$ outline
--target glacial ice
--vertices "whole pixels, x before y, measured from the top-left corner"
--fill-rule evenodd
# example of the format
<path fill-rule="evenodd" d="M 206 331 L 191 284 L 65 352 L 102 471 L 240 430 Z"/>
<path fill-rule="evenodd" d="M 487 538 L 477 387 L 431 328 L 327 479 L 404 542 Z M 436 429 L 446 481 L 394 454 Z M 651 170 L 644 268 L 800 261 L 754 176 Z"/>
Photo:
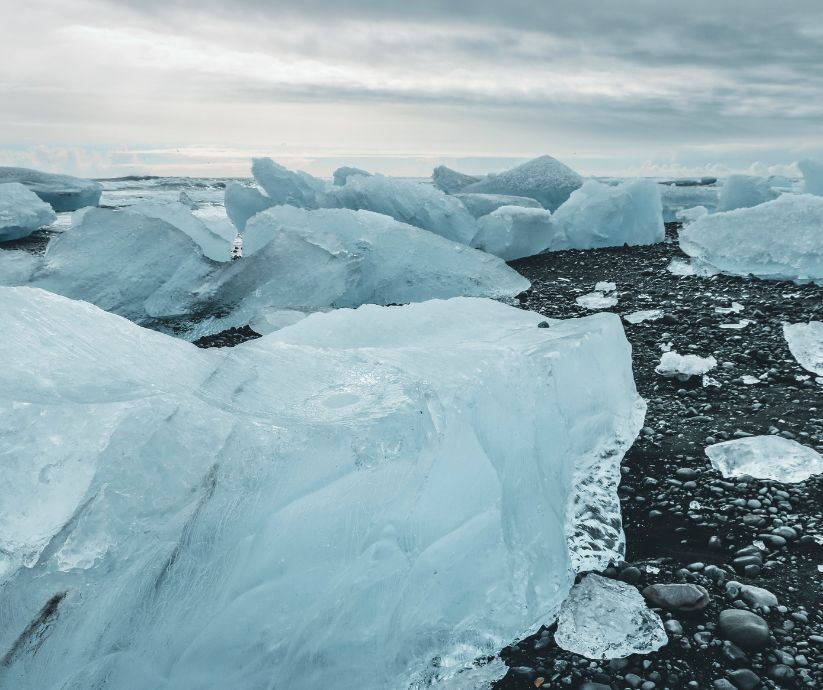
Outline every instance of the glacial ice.
<path fill-rule="evenodd" d="M 511 195 L 531 198 L 537 200 L 547 209 L 553 212 L 570 197 L 571 193 L 582 186 L 584 180 L 569 167 L 550 156 L 545 155 L 503 172 L 489 175 L 474 183 L 465 186 L 462 191 L 468 193 L 477 193 Z"/>
<path fill-rule="evenodd" d="M 461 201 L 474 218 L 479 218 L 485 216 L 504 206 L 510 206 L 543 209 L 538 201 L 527 197 L 522 197 L 507 195 L 468 193 L 458 193 L 453 195 Z"/>
<path fill-rule="evenodd" d="M 709 212 L 707 208 L 703 206 L 698 206 L 690 208 L 675 212 L 675 219 L 685 224 L 692 222 L 708 214 Z"/>
<path fill-rule="evenodd" d="M 634 586 L 594 574 L 588 574 L 573 588 L 561 607 L 555 640 L 562 649 L 593 659 L 608 659 L 623 658 L 633 654 L 646 654 L 656 651 L 667 644 L 668 637 L 658 614 L 648 608 L 644 598 Z"/>
<path fill-rule="evenodd" d="M 133 213 L 139 213 L 145 216 L 162 220 L 178 228 L 191 238 L 201 249 L 203 254 L 210 259 L 220 262 L 229 261 L 231 249 L 231 240 L 214 232 L 200 219 L 192 214 L 191 209 L 178 202 L 170 203 L 140 202 L 129 207 L 129 211 Z"/>
<path fill-rule="evenodd" d="M 256 189 L 234 182 L 226 185 L 224 200 L 226 214 L 236 229 L 242 233 L 245 229 L 247 221 L 256 214 L 275 205 L 274 202 Z"/>
<path fill-rule="evenodd" d="M 94 181 L 67 175 L 48 173 L 25 168 L 7 167 L 0 167 L 0 183 L 15 182 L 21 183 L 52 207 L 55 212 L 73 211 L 88 206 L 97 206 L 102 193 L 102 185 Z"/>
<path fill-rule="evenodd" d="M 668 222 L 679 221 L 678 214 L 692 208 L 702 206 L 710 212 L 716 211 L 719 199 L 718 188 L 707 186 L 692 186 L 686 187 L 671 185 L 658 185 L 660 193 L 663 212 L 663 221 Z"/>
<path fill-rule="evenodd" d="M 21 285 L 30 282 L 34 273 L 41 264 L 41 258 L 23 250 L 6 250 L 0 249 L 0 286 L 10 286 Z"/>
<path fill-rule="evenodd" d="M 633 325 L 647 321 L 656 320 L 663 317 L 664 313 L 662 309 L 651 309 L 649 310 L 641 310 L 630 313 L 623 316 L 624 320 Z"/>
<path fill-rule="evenodd" d="M 542 208 L 526 208 L 519 206 L 503 206 L 488 214 L 477 219 L 478 230 L 472 242 L 473 246 L 508 261 L 538 254 L 558 244 L 557 231 L 552 221 L 550 212 Z"/>
<path fill-rule="evenodd" d="M 768 179 L 755 176 L 736 174 L 728 177 L 720 190 L 719 199 L 717 210 L 721 212 L 730 211 L 735 209 L 752 207 L 777 198 L 777 194 L 772 188 Z"/>
<path fill-rule="evenodd" d="M 323 205 L 328 207 L 371 211 L 389 216 L 400 222 L 430 231 L 455 242 L 469 245 L 477 230 L 476 221 L 459 200 L 442 192 L 431 185 L 377 175 L 369 176 L 350 176 L 343 187 L 334 187 L 326 196 Z"/>
<path fill-rule="evenodd" d="M 317 208 L 321 206 L 327 185 L 321 180 L 301 171 L 292 171 L 275 162 L 269 158 L 262 157 L 252 159 L 252 173 L 256 181 L 264 191 L 273 205 L 288 204 L 303 208 Z"/>
<path fill-rule="evenodd" d="M 450 194 L 455 194 L 462 191 L 465 187 L 476 182 L 480 181 L 481 178 L 465 174 L 442 165 L 434 168 L 432 175 L 432 181 L 434 186 L 445 193 Z"/>
<path fill-rule="evenodd" d="M 708 446 L 705 451 L 713 467 L 721 473 L 723 477 L 734 477 L 746 475 L 756 478 L 789 483 L 802 482 L 815 475 L 823 473 L 823 457 L 816 451 L 793 440 L 774 435 L 763 435 L 730 440 Z"/>
<path fill-rule="evenodd" d="M 686 226 L 679 233 L 680 248 L 690 256 L 698 268 L 703 267 L 734 275 L 753 275 L 759 278 L 823 283 L 823 197 L 785 194 L 775 200 L 753 207 L 705 216 Z"/>
<path fill-rule="evenodd" d="M 665 234 L 658 186 L 651 180 L 631 180 L 612 186 L 591 180 L 572 193 L 568 200 L 552 215 L 552 222 L 565 237 L 565 248 L 585 249 L 625 245 L 633 246 L 663 242 Z"/>
<path fill-rule="evenodd" d="M 22 184 L 13 182 L 0 184 L 0 242 L 15 240 L 29 235 L 40 228 L 49 225 L 57 218 L 50 205 L 41 200 L 38 196 Z"/>
<path fill-rule="evenodd" d="M 333 172 L 333 184 L 337 186 L 345 185 L 348 178 L 355 175 L 366 176 L 371 176 L 370 172 L 354 167 L 344 166 L 337 169 Z"/>
<path fill-rule="evenodd" d="M 671 350 L 662 354 L 660 362 L 655 369 L 657 373 L 663 376 L 684 381 L 694 376 L 698 376 L 703 375 L 717 366 L 717 360 L 712 356 L 704 358 L 693 354 L 681 355 L 675 351 Z"/>
<path fill-rule="evenodd" d="M 815 374 L 819 377 L 823 377 L 823 322 L 817 321 L 811 321 L 807 323 L 783 324 L 783 334 L 792 355 L 803 368 Z"/>
<path fill-rule="evenodd" d="M 511 297 L 528 288 L 529 282 L 496 257 L 371 212 L 339 209 L 306 210 L 280 205 L 257 215 L 246 225 L 242 260 L 218 263 L 209 260 L 188 234 L 170 222 L 131 210 L 87 209 L 71 231 L 54 238 L 47 249 L 44 266 L 32 284 L 75 299 L 82 299 L 144 325 L 193 339 L 234 326 L 267 321 L 267 314 L 283 310 L 313 311 L 337 307 L 354 307 L 369 302 L 388 304 L 458 296 Z"/>
<path fill-rule="evenodd" d="M 462 298 L 389 308 L 372 306 L 313 315 L 270 336 L 230 349 L 201 350 L 183 341 L 148 331 L 88 304 L 30 288 L 1 288 L 0 307 L 6 337 L 0 340 L 0 457 L 4 458 L 5 490 L 0 493 L 0 546 L 4 575 L 0 648 L 8 650 L 0 671 L 0 685 L 20 690 L 99 687 L 173 689 L 281 687 L 300 690 L 325 686 L 374 690 L 437 681 L 446 671 L 432 659 L 468 659 L 497 652 L 504 644 L 535 630 L 556 612 L 573 581 L 574 558 L 590 569 L 621 557 L 622 536 L 616 491 L 621 457 L 642 426 L 644 406 L 632 379 L 630 348 L 616 315 L 598 315 L 537 328 L 544 317 L 492 301 Z"/>
<path fill-rule="evenodd" d="M 823 196 L 823 162 L 820 162 L 806 159 L 798 162 L 798 167 L 803 175 L 804 183 L 804 193 Z"/>
<path fill-rule="evenodd" d="M 600 291 L 595 291 L 580 296 L 575 299 L 577 305 L 590 310 L 610 309 L 618 304 L 618 296 L 611 294 L 606 294 Z"/>

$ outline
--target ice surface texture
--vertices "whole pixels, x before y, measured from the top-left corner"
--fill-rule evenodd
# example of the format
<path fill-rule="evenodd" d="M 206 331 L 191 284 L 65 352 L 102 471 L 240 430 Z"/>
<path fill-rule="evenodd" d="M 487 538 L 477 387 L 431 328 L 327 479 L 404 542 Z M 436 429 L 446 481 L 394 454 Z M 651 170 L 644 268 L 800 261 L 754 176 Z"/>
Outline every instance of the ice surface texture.
<path fill-rule="evenodd" d="M 98 205 L 102 191 L 102 185 L 94 181 L 70 176 L 48 173 L 24 168 L 8 167 L 0 167 L 0 183 L 13 182 L 19 182 L 28 188 L 53 208 L 57 212 L 73 211 L 88 206 L 94 206 Z"/>
<path fill-rule="evenodd" d="M 462 192 L 510 195 L 527 197 L 537 200 L 548 210 L 554 211 L 569 198 L 572 192 L 583 184 L 583 179 L 569 167 L 550 156 L 545 155 L 503 172 L 489 175 L 482 179 L 463 188 Z"/>
<path fill-rule="evenodd" d="M 704 358 L 693 354 L 681 355 L 674 351 L 669 351 L 662 354 L 660 362 L 655 369 L 657 373 L 666 377 L 673 377 L 684 381 L 693 376 L 697 376 L 705 374 L 712 369 L 716 367 L 717 363 L 716 359 L 712 356 Z"/>
<path fill-rule="evenodd" d="M 433 169 L 432 177 L 432 181 L 435 187 L 448 194 L 455 194 L 461 191 L 469 185 L 478 182 L 481 178 L 458 172 L 445 166 L 439 166 Z"/>
<path fill-rule="evenodd" d="M 333 184 L 337 186 L 341 186 L 345 184 L 349 177 L 356 175 L 366 176 L 370 176 L 372 173 L 359 168 L 347 166 L 343 166 L 335 170 L 333 174 Z"/>
<path fill-rule="evenodd" d="M 804 189 L 805 193 L 823 196 L 823 162 L 808 160 L 799 161 L 798 167 L 803 175 L 804 181 Z"/>
<path fill-rule="evenodd" d="M 41 200 L 37 195 L 20 183 L 1 183 L 0 188 L 0 242 L 15 240 L 29 235 L 38 229 L 48 225 L 56 219 L 56 215 L 50 205 Z"/>
<path fill-rule="evenodd" d="M 657 650 L 669 641 L 659 615 L 649 609 L 642 595 L 634 586 L 593 574 L 589 574 L 573 588 L 561 608 L 555 640 L 561 648 L 591 659 L 609 659 L 626 657 L 632 654 L 646 654 Z"/>
<path fill-rule="evenodd" d="M 487 215 L 499 208 L 505 206 L 510 206 L 543 209 L 538 201 L 525 197 L 506 195 L 471 193 L 460 193 L 453 195 L 460 200 L 475 219 Z"/>
<path fill-rule="evenodd" d="M 823 377 L 823 322 L 811 321 L 807 323 L 783 324 L 783 333 L 790 351 L 801 366 L 819 377 Z"/>
<path fill-rule="evenodd" d="M 239 183 L 233 182 L 227 185 L 225 191 L 224 206 L 228 217 L 238 231 L 243 232 L 249 219 L 260 212 L 275 205 L 273 201 L 254 188 L 245 186 Z"/>
<path fill-rule="evenodd" d="M 737 174 L 728 177 L 721 188 L 717 210 L 723 212 L 743 208 L 752 207 L 775 199 L 778 195 L 772 188 L 769 180 L 761 177 Z"/>
<path fill-rule="evenodd" d="M 281 205 L 258 214 L 248 223 L 244 236 L 244 259 L 219 264 L 204 257 L 202 249 L 181 227 L 187 224 L 177 219 L 177 225 L 130 210 L 87 209 L 72 229 L 53 239 L 47 250 L 43 270 L 35 276 L 34 285 L 74 298 L 86 300 L 134 321 L 192 339 L 230 327 L 246 325 L 273 310 L 315 311 L 332 307 L 352 307 L 371 302 L 389 304 L 458 296 L 511 297 L 528 288 L 529 282 L 497 258 L 379 214 L 336 209 L 311 211 Z"/>
<path fill-rule="evenodd" d="M 663 210 L 663 218 L 665 222 L 672 222 L 678 220 L 678 214 L 686 210 L 700 206 L 704 207 L 710 212 L 715 212 L 719 201 L 719 188 L 708 186 L 689 186 L 659 185 Z"/>
<path fill-rule="evenodd" d="M 520 206 L 503 206 L 478 219 L 478 231 L 472 242 L 473 246 L 495 255 L 507 261 L 535 255 L 553 247 L 565 244 L 565 236 L 557 237 L 559 231 L 552 221 L 550 212 L 542 208 L 524 208 Z"/>
<path fill-rule="evenodd" d="M 823 456 L 811 448 L 795 441 L 778 436 L 764 435 L 731 440 L 708 446 L 705 451 L 713 467 L 725 477 L 734 477 L 746 475 L 759 479 L 765 479 L 789 483 L 801 482 L 814 475 L 823 473 Z"/>
<path fill-rule="evenodd" d="M 760 278 L 823 283 L 823 197 L 785 194 L 777 199 L 754 207 L 710 215 L 702 217 L 682 229 L 679 236 L 680 248 L 701 266 L 705 265 L 712 269 L 735 275 L 752 275 Z"/>
<path fill-rule="evenodd" d="M 298 690 L 321 687 L 367 690 L 402 687 L 443 674 L 434 659 L 488 654 L 540 625 L 555 613 L 573 582 L 573 554 L 582 555 L 584 568 L 620 556 L 613 539 L 620 522 L 616 492 L 621 457 L 643 424 L 643 407 L 632 378 L 630 349 L 616 315 L 598 315 L 537 328 L 544 317 L 492 301 L 460 298 L 392 308 L 371 306 L 310 316 L 292 327 L 235 348 L 206 350 L 145 329 L 90 305 L 31 288 L 1 288 L 2 341 L 0 452 L 6 489 L 0 494 L 0 542 L 5 580 L 0 608 L 0 685 L 18 690 L 229 688 L 280 687 Z"/>

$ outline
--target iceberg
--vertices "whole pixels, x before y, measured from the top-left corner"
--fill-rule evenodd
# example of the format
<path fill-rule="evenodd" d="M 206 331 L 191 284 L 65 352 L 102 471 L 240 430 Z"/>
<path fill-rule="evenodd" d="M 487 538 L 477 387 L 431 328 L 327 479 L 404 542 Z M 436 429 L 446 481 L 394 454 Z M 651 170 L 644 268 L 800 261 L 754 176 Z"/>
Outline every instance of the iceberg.
<path fill-rule="evenodd" d="M 801 161 L 797 164 L 803 176 L 804 184 L 804 193 L 823 196 L 823 162 L 820 162 L 806 159 Z"/>
<path fill-rule="evenodd" d="M 22 184 L 51 206 L 55 212 L 61 212 L 72 211 L 89 206 L 98 206 L 103 188 L 101 184 L 94 181 L 67 175 L 48 173 L 30 169 L 11 167 L 0 167 L 0 183 L 16 182 Z"/>
<path fill-rule="evenodd" d="M 543 208 L 524 208 L 520 206 L 503 206 L 477 220 L 478 230 L 472 242 L 473 246 L 508 261 L 535 255 L 551 248 L 558 243 L 556 226 L 552 223 L 551 213 Z"/>
<path fill-rule="evenodd" d="M 802 482 L 815 475 L 823 473 L 823 456 L 811 448 L 793 440 L 774 435 L 762 435 L 731 440 L 711 445 L 706 448 L 705 452 L 713 467 L 724 477 L 750 476 L 755 478 L 790 483 Z"/>
<path fill-rule="evenodd" d="M 698 186 L 686 187 L 671 185 L 658 185 L 661 195 L 661 200 L 663 212 L 663 221 L 668 222 L 679 221 L 678 214 L 693 208 L 702 206 L 710 213 L 716 211 L 719 200 L 719 192 L 717 187 Z"/>
<path fill-rule="evenodd" d="M 440 165 L 434 168 L 432 175 L 432 182 L 436 188 L 448 194 L 455 194 L 461 191 L 469 185 L 479 181 L 482 178 L 461 173 L 445 166 Z"/>
<path fill-rule="evenodd" d="M 178 202 L 167 203 L 145 202 L 140 202 L 129 207 L 129 211 L 153 218 L 160 219 L 180 229 L 194 241 L 201 249 L 203 254 L 210 259 L 220 262 L 229 261 L 233 237 L 229 239 L 216 233 L 199 218 L 193 215 L 190 208 Z"/>
<path fill-rule="evenodd" d="M 823 377 L 823 322 L 817 321 L 811 321 L 807 323 L 783 324 L 783 334 L 792 355 L 803 368 L 815 374 L 819 377 Z"/>
<path fill-rule="evenodd" d="M 751 207 L 776 199 L 778 195 L 772 188 L 769 180 L 761 177 L 737 174 L 729 176 L 721 188 L 717 210 L 721 212 Z"/>
<path fill-rule="evenodd" d="M 644 598 L 634 586 L 594 574 L 588 574 L 573 588 L 561 608 L 554 640 L 563 649 L 593 659 L 607 659 L 624 658 L 633 654 L 646 654 L 656 651 L 667 644 L 668 638 L 660 616 L 648 608 Z"/>
<path fill-rule="evenodd" d="M 478 218 L 485 216 L 504 206 L 510 206 L 542 209 L 541 204 L 532 198 L 506 195 L 467 193 L 459 193 L 453 195 L 457 198 L 464 204 L 473 217 Z"/>
<path fill-rule="evenodd" d="M 477 193 L 511 195 L 531 198 L 537 200 L 547 209 L 553 212 L 570 197 L 573 191 L 581 187 L 584 180 L 569 167 L 552 157 L 545 155 L 503 172 L 489 175 L 474 183 L 465 186 L 462 191 L 468 193 Z"/>
<path fill-rule="evenodd" d="M 633 246 L 658 243 L 666 239 L 658 187 L 652 180 L 628 180 L 613 186 L 591 180 L 572 193 L 568 200 L 553 214 L 552 221 L 565 238 L 564 244 L 556 249 L 570 248 L 585 249 L 627 245 Z"/>
<path fill-rule="evenodd" d="M 643 406 L 632 377 L 630 348 L 616 315 L 598 315 L 537 328 L 544 317 L 492 301 L 462 298 L 396 307 L 371 306 L 310 316 L 272 335 L 229 349 L 201 350 L 186 342 L 147 330 L 90 305 L 31 288 L 1 288 L 0 306 L 6 338 L 0 339 L 0 421 L 5 490 L 0 495 L 0 553 L 3 574 L 0 685 L 18 690 L 98 687 L 172 689 L 281 687 L 306 690 L 325 685 L 362 690 L 450 683 L 440 659 L 472 660 L 535 630 L 557 611 L 573 582 L 576 535 L 586 536 L 593 561 L 621 558 L 609 536 L 620 522 L 616 492 L 621 458 L 643 424 Z M 605 505 L 579 480 L 597 478 L 611 503 Z"/>
<path fill-rule="evenodd" d="M 712 356 L 704 358 L 693 354 L 681 355 L 674 350 L 662 353 L 660 362 L 655 369 L 657 373 L 665 377 L 674 378 L 683 381 L 687 380 L 693 376 L 700 376 L 705 374 L 717 366 L 717 360 Z"/>
<path fill-rule="evenodd" d="M 11 241 L 25 237 L 37 230 L 52 223 L 56 220 L 56 215 L 51 207 L 25 186 L 19 183 L 2 183 L 0 187 L 0 242 Z"/>
<path fill-rule="evenodd" d="M 823 283 L 823 198 L 817 196 L 784 194 L 775 200 L 753 207 L 705 216 L 684 227 L 679 234 L 680 247 L 698 267 L 730 274 L 768 279 Z"/>
<path fill-rule="evenodd" d="M 256 214 L 275 205 L 273 201 L 254 188 L 239 183 L 233 182 L 226 185 L 224 200 L 225 211 L 229 219 L 237 230 L 242 233 L 245 229 L 247 221 Z"/>
<path fill-rule="evenodd" d="M 389 216 L 400 222 L 430 231 L 455 242 L 469 245 L 477 230 L 475 220 L 459 200 L 429 185 L 407 180 L 402 180 L 378 175 L 368 176 L 350 176 L 343 187 L 335 187 L 327 194 L 323 205 L 327 207 L 371 211 Z"/>
<path fill-rule="evenodd" d="M 327 185 L 321 180 L 301 171 L 291 171 L 268 158 L 261 157 L 252 159 L 252 173 L 256 181 L 271 201 L 271 205 L 288 204 L 304 208 L 317 208 L 321 206 Z"/>
<path fill-rule="evenodd" d="M 354 167 L 344 166 L 337 169 L 333 172 L 333 184 L 336 186 L 340 186 L 345 185 L 349 177 L 358 175 L 363 176 L 371 176 L 370 172 Z"/>

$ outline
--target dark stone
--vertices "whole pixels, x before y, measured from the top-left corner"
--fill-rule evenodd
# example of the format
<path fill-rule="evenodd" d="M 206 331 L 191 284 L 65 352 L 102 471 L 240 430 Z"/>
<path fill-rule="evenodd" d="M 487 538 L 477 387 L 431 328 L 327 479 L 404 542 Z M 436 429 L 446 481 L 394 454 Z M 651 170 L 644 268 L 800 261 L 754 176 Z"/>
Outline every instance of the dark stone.
<path fill-rule="evenodd" d="M 647 601 L 654 606 L 677 612 L 698 612 L 706 608 L 710 602 L 710 596 L 707 590 L 699 584 L 657 584 L 646 587 L 642 592 Z"/>
<path fill-rule="evenodd" d="M 726 609 L 720 613 L 718 628 L 720 635 L 724 638 L 732 642 L 745 651 L 758 651 L 764 649 L 769 644 L 769 626 L 763 618 L 749 611 L 733 609 Z"/>

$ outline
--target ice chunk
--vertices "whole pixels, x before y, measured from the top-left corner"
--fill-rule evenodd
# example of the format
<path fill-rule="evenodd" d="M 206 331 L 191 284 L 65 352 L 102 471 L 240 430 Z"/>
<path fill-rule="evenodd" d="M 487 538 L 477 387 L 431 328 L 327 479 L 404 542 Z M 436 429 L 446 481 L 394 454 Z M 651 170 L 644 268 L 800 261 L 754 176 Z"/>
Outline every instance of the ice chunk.
<path fill-rule="evenodd" d="M 196 210 L 199 206 L 190 196 L 185 190 L 184 190 L 179 193 L 178 202 L 191 210 Z"/>
<path fill-rule="evenodd" d="M 768 180 L 761 177 L 745 175 L 730 175 L 721 188 L 717 210 L 722 212 L 743 208 L 753 207 L 776 198 L 777 194 L 772 188 Z"/>
<path fill-rule="evenodd" d="M 345 186 L 335 188 L 327 195 L 325 205 L 331 207 L 371 211 L 389 216 L 401 222 L 430 231 L 456 242 L 469 244 L 477 231 L 475 220 L 460 201 L 429 185 L 409 180 L 403 180 L 377 175 L 367 177 L 361 176 L 349 177 Z"/>
<path fill-rule="evenodd" d="M 224 203 L 227 216 L 239 232 L 243 232 L 249 219 L 260 212 L 275 205 L 273 201 L 255 189 L 238 183 L 233 182 L 226 185 Z"/>
<path fill-rule="evenodd" d="M 607 659 L 622 658 L 634 654 L 646 654 L 656 651 L 668 643 L 668 637 L 658 614 L 648 608 L 642 595 L 634 586 L 594 574 L 589 574 L 578 584 L 574 586 L 561 608 L 555 640 L 562 649 L 593 659 Z"/>
<path fill-rule="evenodd" d="M 543 207 L 553 212 L 568 199 L 572 192 L 583 185 L 583 179 L 569 167 L 550 156 L 546 155 L 527 162 L 509 170 L 495 174 L 491 174 L 480 180 L 463 188 L 465 193 L 478 193 L 511 195 L 532 198 L 541 203 Z"/>
<path fill-rule="evenodd" d="M 616 306 L 619 298 L 615 295 L 607 295 L 600 291 L 596 291 L 577 297 L 575 301 L 578 305 L 587 309 L 593 310 L 606 309 Z"/>
<path fill-rule="evenodd" d="M 806 159 L 799 162 L 798 167 L 803 175 L 804 183 L 804 193 L 823 196 L 823 162 L 820 162 Z"/>
<path fill-rule="evenodd" d="M 62 212 L 73 211 L 88 206 L 94 206 L 98 205 L 103 188 L 101 184 L 94 181 L 67 175 L 48 173 L 30 169 L 11 167 L 0 167 L 0 183 L 17 182 L 22 184 L 51 206 L 55 212 Z"/>
<path fill-rule="evenodd" d="M 27 284 L 32 278 L 34 273 L 39 267 L 42 261 L 41 257 L 32 254 L 22 250 L 0 250 L 0 286 L 13 286 Z"/>
<path fill-rule="evenodd" d="M 823 197 L 785 194 L 777 199 L 754 207 L 705 216 L 683 228 L 679 235 L 680 248 L 699 266 L 734 275 L 753 275 L 759 278 L 823 283 Z"/>
<path fill-rule="evenodd" d="M 579 189 L 573 192 L 567 201 L 554 213 L 552 221 L 565 237 L 565 248 L 587 249 L 612 246 L 653 244 L 665 240 L 665 234 L 658 186 L 650 180 L 629 180 L 613 187 L 590 179 Z"/>
<path fill-rule="evenodd" d="M 292 171 L 276 163 L 271 158 L 254 158 L 252 162 L 252 175 L 271 201 L 272 205 L 289 204 L 303 208 L 317 208 L 322 205 L 322 201 L 327 185 L 321 180 L 301 171 Z M 250 197 L 246 196 L 244 200 L 250 204 Z"/>
<path fill-rule="evenodd" d="M 540 203 L 535 200 L 530 198 L 507 195 L 468 193 L 460 193 L 453 195 L 457 198 L 465 205 L 474 218 L 478 218 L 487 215 L 504 206 L 511 206 L 529 208 L 537 208 L 542 209 Z"/>
<path fill-rule="evenodd" d="M 594 289 L 595 291 L 606 292 L 614 292 L 616 289 L 616 283 L 609 281 L 600 281 L 595 284 Z"/>
<path fill-rule="evenodd" d="M 201 249 L 205 256 L 215 261 L 221 262 L 230 260 L 231 240 L 214 232 L 201 220 L 192 214 L 189 208 L 180 203 L 166 203 L 140 202 L 129 207 L 130 212 L 139 213 L 145 216 L 162 220 L 180 229 L 194 241 Z"/>
<path fill-rule="evenodd" d="M 253 688 L 277 685 L 292 690 L 316 689 L 332 679 L 338 687 L 377 690 L 434 681 L 536 629 L 556 612 L 573 582 L 574 535 L 582 525 L 600 559 L 620 559 L 608 536 L 620 522 L 616 491 L 621 457 L 643 424 L 643 407 L 631 375 L 631 351 L 616 315 L 598 315 L 537 328 L 544 317 L 487 300 L 460 299 L 386 308 L 372 306 L 313 315 L 272 335 L 231 349 L 207 350 L 146 330 L 89 305 L 30 288 L 2 288 L 0 295 L 5 337 L 0 340 L 0 457 L 4 458 L 4 491 L 0 492 L 0 543 L 5 565 L 2 683 L 17 690 L 63 687 L 152 688 Z M 604 505 L 578 481 L 599 475 L 613 503 Z"/>
<path fill-rule="evenodd" d="M 432 175 L 432 180 L 435 187 L 448 194 L 455 194 L 461 191 L 469 185 L 479 181 L 482 178 L 461 173 L 442 165 L 434 168 Z"/>
<path fill-rule="evenodd" d="M 708 214 L 709 212 L 705 206 L 698 206 L 686 209 L 675 212 L 675 219 L 685 224 L 696 220 Z"/>
<path fill-rule="evenodd" d="M 802 367 L 818 376 L 823 377 L 823 322 L 817 321 L 811 321 L 807 323 L 783 324 L 783 334 L 791 353 Z"/>
<path fill-rule="evenodd" d="M 823 457 L 813 449 L 795 441 L 774 435 L 765 435 L 736 439 L 715 444 L 708 446 L 705 451 L 713 467 L 725 477 L 734 477 L 746 475 L 759 479 L 764 479 L 788 483 L 802 482 L 815 475 L 823 473 Z"/>
<path fill-rule="evenodd" d="M 551 213 L 543 208 L 525 208 L 518 206 L 503 206 L 477 220 L 478 231 L 472 242 L 473 246 L 495 255 L 508 261 L 538 254 L 557 244 L 556 229 L 552 222 Z"/>
<path fill-rule="evenodd" d="M 659 185 L 664 221 L 671 222 L 679 220 L 678 214 L 687 210 L 697 207 L 705 207 L 709 213 L 716 211 L 719 199 L 718 187 L 694 186 L 690 187 Z"/>
<path fill-rule="evenodd" d="M 715 307 L 714 309 L 715 313 L 724 314 L 738 313 L 744 310 L 744 306 L 742 304 L 733 301 L 731 307 Z"/>
<path fill-rule="evenodd" d="M 633 324 L 641 323 L 641 322 L 660 319 L 664 314 L 663 310 L 659 309 L 653 309 L 649 310 L 641 310 L 627 314 L 623 317 L 628 323 Z"/>
<path fill-rule="evenodd" d="M 674 377 L 683 382 L 693 376 L 699 376 L 705 374 L 709 371 L 717 366 L 717 360 L 712 356 L 704 358 L 694 354 L 680 355 L 676 351 L 672 350 L 663 353 L 660 362 L 654 370 L 659 374 L 666 377 Z"/>
<path fill-rule="evenodd" d="M 333 174 L 333 184 L 337 186 L 345 185 L 348 178 L 355 175 L 366 176 L 371 176 L 370 172 L 354 167 L 344 166 L 335 170 Z"/>
<path fill-rule="evenodd" d="M 29 235 L 35 231 L 54 222 L 56 215 L 51 207 L 25 186 L 19 183 L 2 183 L 0 187 L 0 242 L 15 240 Z"/>

